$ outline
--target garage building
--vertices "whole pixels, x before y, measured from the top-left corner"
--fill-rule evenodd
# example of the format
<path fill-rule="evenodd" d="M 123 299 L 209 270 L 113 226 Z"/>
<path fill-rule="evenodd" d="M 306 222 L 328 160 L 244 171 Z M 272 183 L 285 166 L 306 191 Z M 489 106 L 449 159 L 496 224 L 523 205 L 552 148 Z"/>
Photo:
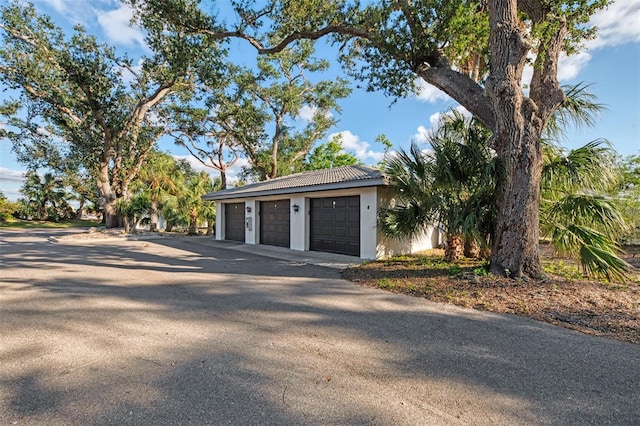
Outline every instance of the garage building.
<path fill-rule="evenodd" d="M 434 247 L 440 243 L 437 230 L 428 230 L 425 234 L 410 240 L 400 241 L 387 239 L 376 228 L 377 211 L 379 207 L 392 205 L 394 201 L 386 185 L 386 178 L 380 170 L 364 166 L 352 165 L 296 174 L 207 194 L 202 199 L 216 202 L 218 215 L 216 221 L 216 238 L 250 244 L 260 244 L 284 247 L 301 251 L 318 251 L 348 255 L 366 259 L 376 259 L 419 251 Z"/>

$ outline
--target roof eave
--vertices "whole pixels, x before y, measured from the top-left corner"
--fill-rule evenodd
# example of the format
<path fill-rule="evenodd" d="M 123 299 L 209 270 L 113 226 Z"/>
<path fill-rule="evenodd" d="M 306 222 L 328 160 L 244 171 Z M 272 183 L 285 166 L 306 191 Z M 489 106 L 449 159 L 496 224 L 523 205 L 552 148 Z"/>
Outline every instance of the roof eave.
<path fill-rule="evenodd" d="M 201 196 L 204 201 L 214 201 L 234 199 L 254 198 L 264 196 L 292 194 L 310 192 L 315 192 L 345 189 L 360 188 L 380 186 L 386 186 L 388 181 L 383 177 L 378 178 L 349 181 L 317 185 L 311 185 L 270 190 L 260 190 L 237 193 L 232 193 L 216 195 L 216 192 Z"/>

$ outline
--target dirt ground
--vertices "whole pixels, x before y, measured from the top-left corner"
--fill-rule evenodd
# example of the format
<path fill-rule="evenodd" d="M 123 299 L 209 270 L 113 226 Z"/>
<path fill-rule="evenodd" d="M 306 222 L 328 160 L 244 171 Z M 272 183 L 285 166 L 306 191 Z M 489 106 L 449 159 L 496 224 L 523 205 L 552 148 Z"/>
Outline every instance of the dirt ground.
<path fill-rule="evenodd" d="M 634 247 L 625 255 L 624 259 L 635 268 L 627 281 L 623 283 L 609 283 L 583 279 L 574 261 L 554 257 L 548 247 L 542 247 L 543 264 L 548 272 L 548 280 L 534 281 L 513 280 L 485 274 L 478 262 L 466 261 L 458 265 L 443 263 L 441 251 L 434 250 L 417 257 L 402 257 L 386 261 L 373 262 L 344 271 L 343 277 L 364 286 L 383 288 L 389 291 L 425 298 L 437 302 L 446 303 L 493 312 L 508 313 L 529 317 L 588 334 L 603 336 L 633 343 L 640 344 L 640 258 L 639 247 Z"/>

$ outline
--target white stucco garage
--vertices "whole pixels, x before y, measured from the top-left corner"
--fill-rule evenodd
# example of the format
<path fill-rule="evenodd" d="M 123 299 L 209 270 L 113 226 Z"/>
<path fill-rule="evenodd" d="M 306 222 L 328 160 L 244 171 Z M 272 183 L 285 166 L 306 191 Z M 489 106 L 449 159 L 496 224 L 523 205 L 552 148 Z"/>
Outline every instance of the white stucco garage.
<path fill-rule="evenodd" d="M 379 170 L 364 166 L 353 165 L 296 174 L 204 195 L 203 200 L 216 202 L 217 211 L 216 228 L 216 239 L 238 241 L 248 244 L 263 244 L 279 246 L 301 251 L 319 251 L 357 256 L 363 259 L 378 259 L 398 254 L 404 254 L 429 249 L 439 244 L 439 233 L 432 229 L 418 238 L 404 241 L 388 240 L 376 227 L 377 211 L 379 207 L 392 205 L 393 200 L 386 186 L 386 178 Z"/>

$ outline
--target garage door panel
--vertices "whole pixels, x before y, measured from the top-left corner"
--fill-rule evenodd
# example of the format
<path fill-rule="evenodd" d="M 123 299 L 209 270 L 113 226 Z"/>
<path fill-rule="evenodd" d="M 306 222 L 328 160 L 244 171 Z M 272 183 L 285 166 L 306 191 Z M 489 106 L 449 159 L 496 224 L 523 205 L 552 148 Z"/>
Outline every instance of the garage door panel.
<path fill-rule="evenodd" d="M 287 198 L 286 200 L 264 201 L 260 202 L 260 243 L 262 244 L 286 247 L 290 247 L 290 202 Z"/>
<path fill-rule="evenodd" d="M 244 203 L 228 203 L 224 205 L 225 207 L 225 240 L 245 242 L 245 215 L 244 210 L 245 206 Z"/>
<path fill-rule="evenodd" d="M 310 250 L 322 251 L 360 256 L 360 196 L 351 196 L 349 197 L 329 197 L 310 200 Z"/>

